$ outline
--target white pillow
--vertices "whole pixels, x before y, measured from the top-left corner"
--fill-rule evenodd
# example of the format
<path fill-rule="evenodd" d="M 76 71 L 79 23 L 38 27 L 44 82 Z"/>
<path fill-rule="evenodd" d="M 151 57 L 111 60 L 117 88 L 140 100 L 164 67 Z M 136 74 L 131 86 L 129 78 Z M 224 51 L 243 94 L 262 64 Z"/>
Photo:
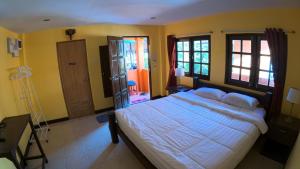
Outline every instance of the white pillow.
<path fill-rule="evenodd" d="M 195 94 L 205 98 L 216 100 L 219 100 L 219 102 L 226 93 L 223 91 L 218 89 L 205 87 L 201 87 L 203 88 L 196 89 L 194 92 Z"/>
<path fill-rule="evenodd" d="M 238 107 L 247 109 L 252 110 L 254 110 L 257 106 L 259 103 L 257 99 L 253 97 L 237 93 L 228 93 L 222 97 L 222 102 Z"/>

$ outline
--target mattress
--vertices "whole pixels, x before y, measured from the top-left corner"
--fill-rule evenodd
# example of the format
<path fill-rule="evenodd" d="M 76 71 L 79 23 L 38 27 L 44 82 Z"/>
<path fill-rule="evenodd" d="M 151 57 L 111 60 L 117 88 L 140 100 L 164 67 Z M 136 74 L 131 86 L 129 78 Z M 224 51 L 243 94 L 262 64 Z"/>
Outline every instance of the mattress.
<path fill-rule="evenodd" d="M 164 98 L 133 105 L 124 109 L 116 110 L 116 118 L 121 129 L 143 154 L 159 169 L 234 169 L 244 157 L 253 145 L 261 133 L 267 132 L 267 127 L 263 119 L 262 110 L 256 111 L 245 110 L 224 104 L 220 102 L 203 98 L 192 93 L 185 92 L 181 92 Z"/>

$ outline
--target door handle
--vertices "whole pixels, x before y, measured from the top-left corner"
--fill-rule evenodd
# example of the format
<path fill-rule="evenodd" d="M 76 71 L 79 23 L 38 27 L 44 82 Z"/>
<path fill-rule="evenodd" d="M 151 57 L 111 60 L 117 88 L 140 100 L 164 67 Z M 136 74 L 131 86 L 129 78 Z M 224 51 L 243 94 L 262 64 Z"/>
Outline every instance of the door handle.
<path fill-rule="evenodd" d="M 68 65 L 72 66 L 76 65 L 76 62 L 69 62 Z"/>

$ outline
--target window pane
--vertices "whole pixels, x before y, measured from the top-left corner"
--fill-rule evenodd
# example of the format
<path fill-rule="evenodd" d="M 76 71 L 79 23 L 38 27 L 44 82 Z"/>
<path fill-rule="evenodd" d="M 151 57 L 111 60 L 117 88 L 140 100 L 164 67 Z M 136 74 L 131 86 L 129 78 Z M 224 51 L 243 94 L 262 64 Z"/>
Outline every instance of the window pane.
<path fill-rule="evenodd" d="M 243 42 L 243 52 L 247 53 L 251 53 L 251 40 L 243 40 L 242 44 Z"/>
<path fill-rule="evenodd" d="M 261 50 L 260 48 L 260 53 L 266 55 L 270 55 L 270 50 L 268 44 L 269 43 L 265 40 L 261 40 L 261 45 L 260 46 Z"/>
<path fill-rule="evenodd" d="M 183 61 L 183 52 L 179 52 L 178 51 L 177 56 L 178 61 Z"/>
<path fill-rule="evenodd" d="M 202 40 L 201 43 L 201 50 L 204 51 L 208 51 L 209 49 L 209 47 L 208 40 Z"/>
<path fill-rule="evenodd" d="M 189 51 L 189 41 L 185 41 L 184 44 L 184 51 Z"/>
<path fill-rule="evenodd" d="M 234 68 L 233 66 L 232 70 L 231 79 L 239 80 L 240 70 L 239 68 Z"/>
<path fill-rule="evenodd" d="M 242 55 L 242 67 L 245 67 L 250 68 L 251 66 L 251 55 Z"/>
<path fill-rule="evenodd" d="M 246 69 L 242 69 L 241 72 L 241 80 L 247 82 L 249 82 L 250 78 L 250 70 Z"/>
<path fill-rule="evenodd" d="M 183 43 L 181 42 L 177 42 L 177 51 L 183 51 Z"/>
<path fill-rule="evenodd" d="M 202 63 L 209 63 L 209 56 L 208 52 L 202 52 Z"/>
<path fill-rule="evenodd" d="M 196 74 L 200 74 L 200 64 L 194 64 L 194 73 Z"/>
<path fill-rule="evenodd" d="M 187 38 L 185 39 L 181 39 L 181 41 L 177 43 L 177 67 L 183 67 L 185 71 L 185 73 L 190 74 L 202 74 L 209 75 L 209 51 L 210 46 L 209 42 L 211 42 L 207 39 L 201 39 Z"/>
<path fill-rule="evenodd" d="M 232 49 L 233 47 L 232 51 L 235 52 L 241 52 L 241 40 L 233 40 L 232 43 Z"/>
<path fill-rule="evenodd" d="M 194 51 L 200 51 L 200 41 L 194 41 Z"/>
<path fill-rule="evenodd" d="M 260 56 L 260 69 L 265 70 L 269 70 L 270 68 L 270 57 L 268 56 Z"/>
<path fill-rule="evenodd" d="M 189 67 L 189 63 L 184 63 L 184 68 L 186 73 L 189 73 L 189 69 L 190 71 Z"/>
<path fill-rule="evenodd" d="M 240 58 L 241 60 L 240 56 L 241 58 L 240 54 L 233 54 L 232 59 L 232 65 L 239 66 L 240 66 Z"/>
<path fill-rule="evenodd" d="M 261 71 L 259 71 L 259 77 L 258 84 L 259 84 L 263 85 L 268 86 L 269 72 Z"/>
<path fill-rule="evenodd" d="M 273 73 L 270 73 L 270 80 L 269 85 L 270 87 L 274 87 L 274 78 Z"/>
<path fill-rule="evenodd" d="M 200 63 L 201 59 L 200 61 L 200 52 L 194 52 L 194 62 L 196 62 Z"/>
<path fill-rule="evenodd" d="M 185 62 L 189 62 L 189 52 L 184 52 L 184 60 Z"/>
<path fill-rule="evenodd" d="M 183 68 L 183 62 L 178 62 L 177 64 L 177 68 Z"/>
<path fill-rule="evenodd" d="M 202 64 L 202 75 L 208 75 L 208 65 L 204 64 Z"/>

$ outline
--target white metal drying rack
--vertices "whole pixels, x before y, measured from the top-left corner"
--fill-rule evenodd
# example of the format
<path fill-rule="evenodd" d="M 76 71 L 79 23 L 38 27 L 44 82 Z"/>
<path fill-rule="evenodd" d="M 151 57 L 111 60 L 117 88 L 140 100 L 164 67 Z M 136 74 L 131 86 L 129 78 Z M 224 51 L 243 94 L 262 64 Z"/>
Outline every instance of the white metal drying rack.
<path fill-rule="evenodd" d="M 23 114 L 31 114 L 33 122 L 36 127 L 36 131 L 38 135 L 40 140 L 48 142 L 48 131 L 50 131 L 50 129 L 43 112 L 41 104 L 36 91 L 32 82 L 31 77 L 32 75 L 31 68 L 27 66 L 21 66 L 17 68 L 10 74 L 10 78 L 12 81 L 13 86 L 19 111 Z M 35 141 L 33 137 L 31 137 L 30 142 L 31 144 Z"/>

